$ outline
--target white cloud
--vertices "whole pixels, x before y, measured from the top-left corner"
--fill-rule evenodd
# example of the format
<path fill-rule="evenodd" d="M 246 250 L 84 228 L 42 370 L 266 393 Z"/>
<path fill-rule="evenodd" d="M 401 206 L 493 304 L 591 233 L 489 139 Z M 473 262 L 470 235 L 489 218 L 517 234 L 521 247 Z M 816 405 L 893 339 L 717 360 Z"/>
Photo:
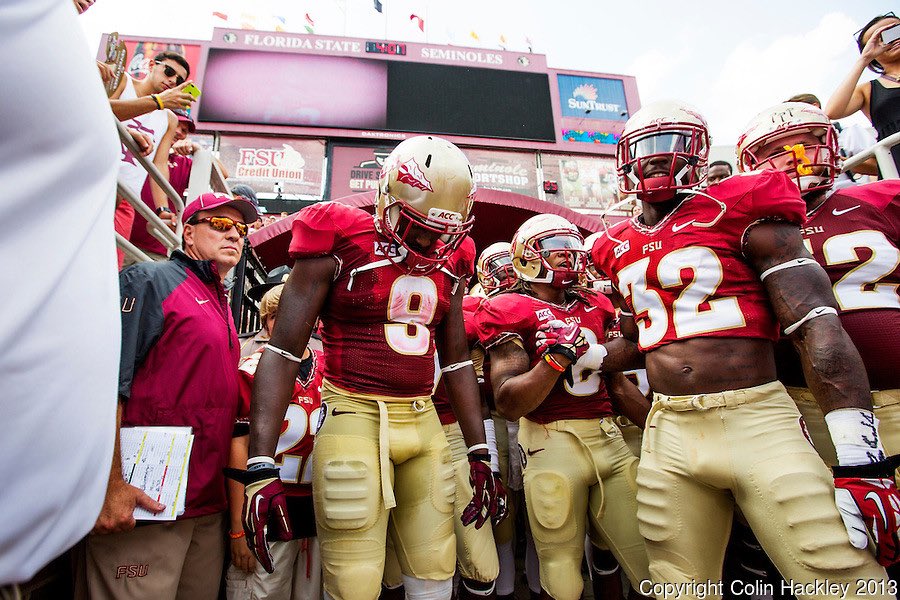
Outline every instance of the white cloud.
<path fill-rule="evenodd" d="M 760 111 L 797 93 L 815 93 L 824 104 L 848 71 L 857 53 L 851 34 L 858 26 L 855 21 L 842 13 L 825 14 L 812 29 L 781 36 L 762 46 L 749 41 L 740 42 L 728 55 L 719 73 L 701 87 L 696 94 L 698 107 L 707 116 L 716 144 L 733 144 L 748 121 Z"/>

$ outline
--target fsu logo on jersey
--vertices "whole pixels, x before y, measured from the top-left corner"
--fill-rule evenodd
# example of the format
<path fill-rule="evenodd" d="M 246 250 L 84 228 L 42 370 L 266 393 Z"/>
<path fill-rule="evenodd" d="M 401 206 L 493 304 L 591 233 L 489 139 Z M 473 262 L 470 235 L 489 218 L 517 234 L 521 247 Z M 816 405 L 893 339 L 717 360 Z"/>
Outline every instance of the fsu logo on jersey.
<path fill-rule="evenodd" d="M 434 192 L 431 184 L 414 159 L 412 158 L 399 166 L 397 178 L 397 182 L 401 182 L 424 191 Z"/>

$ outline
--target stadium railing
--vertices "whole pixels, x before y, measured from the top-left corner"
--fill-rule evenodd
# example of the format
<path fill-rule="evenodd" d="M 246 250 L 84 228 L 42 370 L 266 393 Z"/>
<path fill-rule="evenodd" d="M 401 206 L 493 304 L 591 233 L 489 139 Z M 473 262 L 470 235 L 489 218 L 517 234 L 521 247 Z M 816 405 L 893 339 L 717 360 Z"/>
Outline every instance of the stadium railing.
<path fill-rule="evenodd" d="M 900 143 L 900 132 L 888 136 L 888 137 L 877 142 L 872 146 L 867 149 L 852 156 L 844 161 L 842 167 L 842 171 L 845 172 L 852 169 L 874 155 L 883 179 L 899 179 L 900 175 L 891 153 L 892 147 Z"/>

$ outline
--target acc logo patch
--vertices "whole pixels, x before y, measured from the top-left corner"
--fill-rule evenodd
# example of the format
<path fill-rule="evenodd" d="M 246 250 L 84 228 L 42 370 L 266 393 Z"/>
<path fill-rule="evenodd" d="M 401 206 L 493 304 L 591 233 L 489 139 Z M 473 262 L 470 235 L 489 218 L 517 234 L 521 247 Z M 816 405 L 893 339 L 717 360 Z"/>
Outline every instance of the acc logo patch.
<path fill-rule="evenodd" d="M 626 252 L 630 249 L 630 240 L 625 240 L 624 242 L 614 247 L 613 252 L 615 257 L 618 258 L 622 256 Z"/>
<path fill-rule="evenodd" d="M 544 308 L 546 309 L 541 309 L 535 312 L 536 317 L 540 320 L 544 321 L 545 320 L 554 320 L 554 315 L 550 309 Z"/>
<path fill-rule="evenodd" d="M 412 158 L 399 166 L 397 178 L 397 182 L 401 182 L 424 191 L 434 192 L 430 182 L 425 175 L 413 158 Z"/>
<path fill-rule="evenodd" d="M 374 247 L 373 251 L 376 256 L 385 256 L 391 258 L 395 258 L 401 256 L 400 249 L 398 245 L 392 242 L 377 240 L 374 243 Z"/>

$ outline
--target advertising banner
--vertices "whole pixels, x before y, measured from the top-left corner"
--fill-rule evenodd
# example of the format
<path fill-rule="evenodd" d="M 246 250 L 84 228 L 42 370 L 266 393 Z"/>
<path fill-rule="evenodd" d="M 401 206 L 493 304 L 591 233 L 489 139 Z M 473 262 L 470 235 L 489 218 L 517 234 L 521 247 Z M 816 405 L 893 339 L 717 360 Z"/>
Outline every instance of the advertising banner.
<path fill-rule="evenodd" d="M 486 188 L 517 193 L 533 197 L 539 197 L 539 187 L 537 175 L 536 157 L 534 153 L 518 152 L 509 152 L 473 149 L 464 149 L 471 164 L 477 186 L 481 188 Z"/>
<path fill-rule="evenodd" d="M 618 201 L 616 165 L 614 159 L 543 153 L 543 170 L 545 179 L 558 182 L 558 192 L 555 198 L 547 194 L 547 200 L 562 204 L 576 211 L 596 214 Z"/>
<path fill-rule="evenodd" d="M 305 199 L 322 199 L 325 140 L 300 140 L 272 137 L 232 136 L 221 136 L 219 151 L 221 161 L 229 172 L 228 184 L 246 183 L 258 193 L 272 193 L 299 196 Z"/>
<path fill-rule="evenodd" d="M 200 59 L 201 48 L 200 44 L 186 44 L 152 40 L 140 41 L 142 40 L 123 40 L 127 51 L 127 61 L 126 72 L 136 79 L 143 79 L 147 74 L 152 66 L 153 59 L 159 52 L 170 51 L 183 55 L 190 66 L 189 80 L 197 78 Z"/>
<path fill-rule="evenodd" d="M 615 121 L 628 121 L 628 112 L 624 84 L 621 79 L 615 79 L 559 74 L 557 78 L 562 116 L 583 119 Z"/>
<path fill-rule="evenodd" d="M 390 153 L 391 147 L 384 147 L 334 146 L 332 149 L 330 182 L 331 180 L 330 198 L 335 199 L 354 194 L 377 189 L 377 183 L 384 160 Z"/>

